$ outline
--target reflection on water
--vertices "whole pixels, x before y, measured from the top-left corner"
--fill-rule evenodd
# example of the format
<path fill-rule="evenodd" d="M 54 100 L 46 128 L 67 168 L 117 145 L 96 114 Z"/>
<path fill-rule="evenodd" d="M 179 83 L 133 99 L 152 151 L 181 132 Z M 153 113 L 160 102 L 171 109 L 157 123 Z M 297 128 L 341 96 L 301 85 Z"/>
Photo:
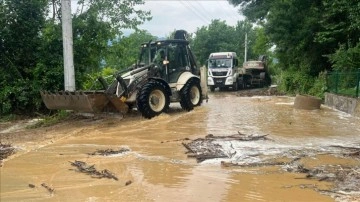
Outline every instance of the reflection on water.
<path fill-rule="evenodd" d="M 246 134 L 268 134 L 276 136 L 298 138 L 308 137 L 351 136 L 355 133 L 360 134 L 360 127 L 358 127 L 360 122 L 359 118 L 353 117 L 341 112 L 335 111 L 324 106 L 319 110 L 301 110 L 293 108 L 294 97 L 238 97 L 229 95 L 225 95 L 223 99 L 213 99 L 219 96 L 213 97 L 209 103 L 212 109 L 209 113 L 208 118 L 208 129 L 209 133 L 213 133 L 218 135 L 223 134 L 233 134 L 236 130 Z M 216 120 L 214 117 L 220 117 Z"/>
<path fill-rule="evenodd" d="M 232 186 L 228 193 L 227 198 L 223 201 L 242 201 L 246 202 L 259 201 L 301 201 L 305 202 L 312 201 L 319 201 L 323 202 L 330 201 L 334 201 L 330 198 L 319 194 L 313 191 L 313 188 L 325 189 L 331 187 L 330 183 L 326 183 L 322 182 L 305 180 L 302 174 L 280 173 L 261 173 L 257 172 L 256 174 L 248 173 L 235 173 L 231 175 L 233 179 L 237 181 L 236 185 Z"/>
<path fill-rule="evenodd" d="M 186 150 L 182 144 L 182 140 L 203 137 L 208 134 L 221 135 L 229 135 L 238 133 L 266 135 L 274 141 L 234 142 L 222 143 L 229 148 L 239 151 L 232 160 L 254 161 L 258 156 L 271 158 L 280 153 L 292 154 L 305 148 L 318 151 L 333 145 L 344 145 L 359 144 L 360 120 L 325 107 L 312 111 L 297 110 L 292 108 L 293 98 L 285 97 L 238 97 L 232 92 L 218 92 L 210 95 L 209 102 L 190 112 L 184 112 L 178 104 L 172 104 L 169 112 L 149 120 L 142 118 L 136 111 L 129 114 L 123 120 L 92 123 L 81 129 L 75 124 L 68 126 L 81 132 L 56 141 L 43 147 L 33 147 L 30 152 L 19 155 L 7 161 L 1 169 L 1 201 L 181 201 L 333 201 L 330 197 L 319 194 L 314 188 L 329 188 L 329 183 L 303 179 L 303 174 L 286 173 L 280 168 L 266 169 L 222 168 L 219 160 L 210 160 L 198 165 L 195 160 L 187 157 Z M 106 169 L 112 172 L 119 180 L 93 178 L 83 173 L 74 171 L 70 163 L 76 160 L 84 161 L 100 170 Z M 120 155 L 105 156 L 87 155 L 101 149 L 118 149 L 122 147 L 130 148 L 130 151 Z M 319 162 L 338 161 L 330 158 L 321 158 L 313 160 L 316 152 L 307 159 L 309 165 Z M 52 194 L 42 187 L 43 182 L 55 189 Z M 339 163 L 359 163 L 348 158 Z M 63 130 L 49 132 L 61 134 Z M 34 184 L 36 188 L 30 188 L 28 184 Z M 124 185 L 130 180 L 131 185 Z"/>

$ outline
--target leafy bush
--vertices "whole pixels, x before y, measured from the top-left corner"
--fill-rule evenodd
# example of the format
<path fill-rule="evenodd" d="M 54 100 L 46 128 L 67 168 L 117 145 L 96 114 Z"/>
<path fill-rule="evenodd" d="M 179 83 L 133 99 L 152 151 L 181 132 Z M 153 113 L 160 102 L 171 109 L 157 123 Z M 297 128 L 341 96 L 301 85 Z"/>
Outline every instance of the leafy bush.
<path fill-rule="evenodd" d="M 109 67 L 105 67 L 107 68 L 103 68 L 101 72 L 91 73 L 93 74 L 87 74 L 85 80 L 83 84 L 85 90 L 96 89 L 103 89 L 99 81 L 98 83 L 98 78 L 101 77 L 103 77 L 108 84 L 109 84 L 114 81 L 115 77 L 113 75 L 115 74 L 116 70 Z"/>
<path fill-rule="evenodd" d="M 345 44 L 340 46 L 340 47 L 334 54 L 328 55 L 328 57 L 333 64 L 333 66 L 334 70 L 341 71 L 354 71 L 359 68 L 360 68 L 360 43 L 359 41 L 355 47 L 346 48 Z"/>
<path fill-rule="evenodd" d="M 311 95 L 318 97 L 322 99 L 324 99 L 324 93 L 325 93 L 327 89 L 326 80 L 326 72 L 320 72 L 319 76 L 315 79 L 314 84 L 311 89 L 310 89 L 308 94 Z"/>
<path fill-rule="evenodd" d="M 296 94 L 307 94 L 310 89 L 311 89 L 314 82 L 314 79 L 308 76 L 306 73 L 289 69 L 290 70 L 287 70 L 283 71 L 279 77 L 279 87 L 280 91 L 285 92 L 289 94 L 295 95 Z"/>
<path fill-rule="evenodd" d="M 11 113 L 20 114 L 30 114 L 40 108 L 38 100 L 40 100 L 40 95 L 38 90 L 33 88 L 32 82 L 28 79 L 18 79 L 11 82 L 11 85 L 7 85 L 0 91 L 1 113 L 3 115 Z"/>

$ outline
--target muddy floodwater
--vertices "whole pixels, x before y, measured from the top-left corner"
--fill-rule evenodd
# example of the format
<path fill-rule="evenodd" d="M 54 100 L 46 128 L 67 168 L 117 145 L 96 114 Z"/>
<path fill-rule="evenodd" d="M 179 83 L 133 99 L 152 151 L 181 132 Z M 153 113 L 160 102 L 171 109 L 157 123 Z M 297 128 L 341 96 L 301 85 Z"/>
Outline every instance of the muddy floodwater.
<path fill-rule="evenodd" d="M 297 170 L 301 166 L 309 169 L 321 166 L 335 167 L 341 170 L 348 167 L 356 168 L 360 166 L 359 157 L 343 156 L 340 151 L 343 148 L 360 148 L 360 119 L 324 106 L 319 110 L 310 111 L 293 109 L 294 98 L 285 96 L 241 97 L 235 92 L 215 92 L 210 94 L 208 102 L 190 112 L 184 112 L 178 104 L 171 104 L 169 112 L 149 120 L 143 118 L 135 110 L 124 117 L 115 115 L 81 118 L 54 126 L 35 129 L 12 130 L 3 130 L 2 135 L 14 133 L 18 140 L 2 139 L 2 142 L 10 143 L 16 148 L 16 152 L 5 160 L 1 168 L 0 201 L 167 201 L 195 201 L 304 201 L 308 202 L 345 201 L 356 201 L 360 193 L 352 192 L 351 198 L 345 191 L 334 194 L 334 182 L 307 177 L 308 173 L 297 172 L 288 164 L 262 164 L 263 162 L 286 161 L 297 162 Z M 244 134 L 252 136 L 267 136 L 267 140 L 246 141 L 216 140 L 216 145 L 220 145 L 226 157 L 209 159 L 199 162 L 189 156 L 183 143 L 210 135 L 217 136 L 227 136 L 237 134 Z M 76 166 L 86 162 L 85 170 L 97 171 L 96 175 L 82 172 Z M 102 155 L 100 151 L 117 151 L 121 152 Z M 26 135 L 41 136 L 37 139 L 27 138 Z M 112 177 L 100 177 L 110 173 Z M 356 180 L 352 186 L 359 186 Z"/>

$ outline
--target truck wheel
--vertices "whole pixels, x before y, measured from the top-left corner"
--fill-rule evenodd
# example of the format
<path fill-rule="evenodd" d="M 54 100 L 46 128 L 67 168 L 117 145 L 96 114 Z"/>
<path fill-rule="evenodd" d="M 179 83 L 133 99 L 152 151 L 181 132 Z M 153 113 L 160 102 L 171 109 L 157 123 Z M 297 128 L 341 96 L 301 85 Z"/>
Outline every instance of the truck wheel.
<path fill-rule="evenodd" d="M 215 91 L 215 86 L 210 86 L 210 91 L 213 92 Z"/>
<path fill-rule="evenodd" d="M 180 104 L 183 109 L 187 111 L 191 111 L 196 106 L 200 106 L 202 102 L 201 91 L 201 89 L 199 81 L 194 79 L 190 79 L 184 86 L 180 92 L 181 99 L 180 100 Z"/>
<path fill-rule="evenodd" d="M 170 104 L 170 99 L 166 92 L 165 87 L 163 84 L 157 81 L 151 81 L 147 83 L 138 91 L 137 98 L 136 97 L 137 103 L 137 107 L 138 109 L 141 113 L 143 117 L 150 119 L 160 114 L 164 111 L 167 110 Z"/>
<path fill-rule="evenodd" d="M 233 91 L 238 91 L 239 89 L 238 82 L 234 83 L 232 89 L 233 87 Z"/>

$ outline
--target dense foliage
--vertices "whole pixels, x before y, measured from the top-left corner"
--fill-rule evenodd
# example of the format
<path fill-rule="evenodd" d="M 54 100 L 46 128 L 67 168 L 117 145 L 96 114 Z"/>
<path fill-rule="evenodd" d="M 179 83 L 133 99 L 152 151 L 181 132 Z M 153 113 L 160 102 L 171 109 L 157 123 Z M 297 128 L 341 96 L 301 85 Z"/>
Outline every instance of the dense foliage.
<path fill-rule="evenodd" d="M 1 50 L 0 69 L 0 84 L 1 88 L 0 95 L 0 107 L 1 113 L 28 111 L 36 110 L 35 104 L 38 91 L 33 91 L 35 77 L 34 79 L 33 69 L 36 68 L 37 62 L 40 57 L 39 48 L 42 43 L 40 32 L 45 27 L 45 20 L 47 0 L 31 0 L 27 1 L 15 0 L 9 1 L 2 1 L 0 5 L 0 46 Z"/>
<path fill-rule="evenodd" d="M 235 27 L 227 25 L 225 21 L 213 20 L 209 26 L 204 26 L 200 28 L 199 27 L 195 33 L 195 36 L 191 44 L 194 52 L 200 64 L 204 64 L 209 56 L 211 52 L 236 52 L 240 59 L 240 64 L 242 64 L 244 60 L 245 50 L 245 35 L 247 32 L 248 38 L 248 47 L 247 58 L 256 58 L 258 57 L 257 53 L 260 51 L 259 47 L 252 48 L 256 42 L 255 38 L 256 36 L 256 32 L 253 27 L 249 22 L 245 21 L 239 21 Z"/>
<path fill-rule="evenodd" d="M 40 90 L 63 90 L 63 57 L 61 23 L 60 0 L 52 0 L 50 4 L 48 0 L 2 0 L 0 4 L 0 49 L 0 87 L 0 114 L 14 113 L 19 114 L 29 114 L 44 109 L 39 94 Z M 149 12 L 135 9 L 135 5 L 145 3 L 141 0 L 114 1 L 110 0 L 92 0 L 88 1 L 78 0 L 78 10 L 73 14 L 74 62 L 76 78 L 76 88 L 81 89 L 89 83 L 88 79 L 98 72 L 110 72 L 103 67 L 108 63 L 116 68 L 124 67 L 119 65 L 114 65 L 118 59 L 121 65 L 128 66 L 131 62 L 116 58 L 117 52 L 123 50 L 114 48 L 108 49 L 109 42 L 122 38 L 122 29 L 133 29 L 137 30 L 137 26 L 145 21 L 151 19 Z M 138 51 L 138 46 L 132 46 L 127 49 Z M 128 45 L 133 45 L 130 36 Z M 129 54 L 135 53 L 131 50 Z M 133 59 L 133 56 L 126 59 Z"/>
<path fill-rule="evenodd" d="M 353 70 L 360 67 L 359 58 L 360 20 L 360 1 L 334 0 L 305 0 L 301 1 L 295 0 L 276 0 L 272 1 L 262 0 L 229 0 L 229 2 L 235 5 L 241 5 L 242 13 L 252 22 L 257 23 L 265 28 L 265 34 L 274 45 L 276 45 L 275 54 L 279 61 L 276 67 L 278 81 L 283 90 L 293 93 L 305 93 L 320 94 L 313 89 L 319 89 L 326 90 L 323 88 L 318 88 L 319 84 L 314 85 L 307 82 L 312 82 L 325 83 L 322 81 L 316 81 L 323 79 L 321 72 L 330 71 L 334 69 L 341 70 Z"/>

